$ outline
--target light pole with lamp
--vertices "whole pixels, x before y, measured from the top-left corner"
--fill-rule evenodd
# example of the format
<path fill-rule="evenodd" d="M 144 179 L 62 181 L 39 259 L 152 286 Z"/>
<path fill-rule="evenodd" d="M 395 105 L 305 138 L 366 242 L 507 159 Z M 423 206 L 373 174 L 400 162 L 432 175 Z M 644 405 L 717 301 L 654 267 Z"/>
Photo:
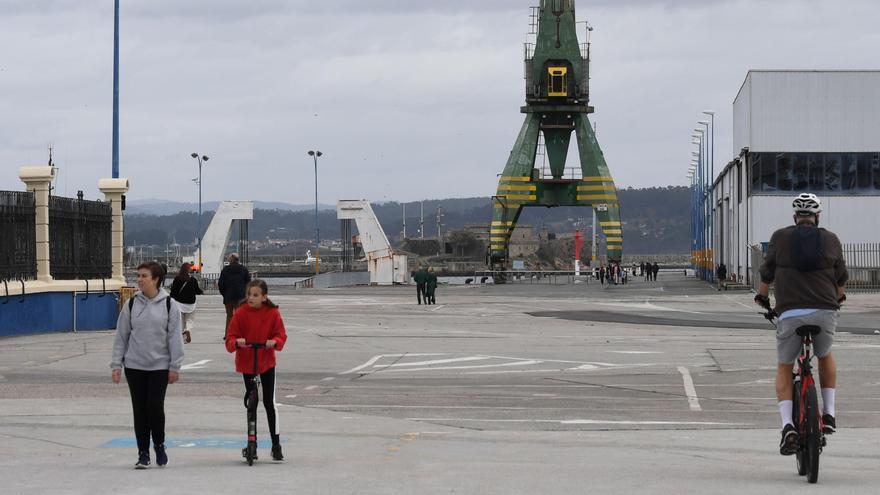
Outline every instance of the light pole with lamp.
<path fill-rule="evenodd" d="M 710 117 L 709 123 L 710 135 L 709 142 L 711 146 L 708 156 L 710 169 L 710 186 L 709 193 L 714 199 L 714 183 L 715 179 L 714 164 L 714 120 L 715 112 L 710 110 L 706 110 L 701 113 Z M 716 244 L 716 232 L 714 223 L 715 211 L 715 202 L 713 198 L 713 204 L 710 216 L 710 235 L 713 257 L 713 268 L 712 273 L 714 279 L 714 269 L 716 262 L 715 258 L 716 256 L 715 250 Z M 717 260 L 718 264 L 724 260 Z M 700 121 L 701 124 L 706 121 Z"/>
<path fill-rule="evenodd" d="M 199 191 L 198 232 L 198 268 L 200 275 L 202 271 L 202 238 L 203 236 L 201 224 L 202 208 L 202 167 L 203 163 L 208 161 L 209 157 L 205 155 L 200 155 L 197 153 L 192 153 L 190 156 L 198 161 L 199 174 L 197 182 Z"/>
<path fill-rule="evenodd" d="M 707 244 L 709 249 L 708 253 L 711 261 L 707 280 L 714 281 L 715 255 L 714 249 L 715 245 L 713 237 L 714 230 L 712 225 L 713 221 L 715 204 L 714 205 L 713 191 L 714 173 L 710 171 L 710 161 L 709 157 L 710 151 L 710 121 L 702 120 L 697 123 L 705 127 L 704 132 L 704 138 L 705 152 L 704 159 L 707 173 L 706 176 L 707 181 L 706 185 L 707 203 L 707 223 L 706 228 Z"/>
<path fill-rule="evenodd" d="M 320 237 L 319 232 L 318 209 L 318 192 L 317 159 L 324 154 L 318 150 L 309 150 L 308 155 L 314 158 L 315 189 L 315 231 L 316 239 L 315 244 L 316 248 L 315 261 L 316 264 L 314 273 L 319 274 L 320 260 Z"/>

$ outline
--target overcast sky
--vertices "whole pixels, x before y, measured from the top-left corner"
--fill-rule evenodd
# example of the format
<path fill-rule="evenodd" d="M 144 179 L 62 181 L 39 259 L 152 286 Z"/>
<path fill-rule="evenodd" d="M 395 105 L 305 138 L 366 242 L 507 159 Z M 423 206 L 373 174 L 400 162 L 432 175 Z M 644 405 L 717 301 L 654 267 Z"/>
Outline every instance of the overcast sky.
<path fill-rule="evenodd" d="M 252 199 L 305 203 L 314 201 L 313 165 L 305 151 L 319 148 L 319 199 L 323 204 L 354 197 L 380 201 L 491 195 L 523 120 L 522 48 L 531 0 L 121 0 L 121 175 L 132 180 L 129 197 L 196 201 L 196 164 L 189 153 L 197 152 L 211 156 L 203 171 L 205 200 Z M 749 69 L 797 68 L 801 69 L 880 68 L 880 4 L 874 0 L 811 1 L 579 0 L 577 17 L 593 24 L 591 100 L 599 141 L 618 187 L 683 185 L 692 149 L 690 136 L 704 109 L 716 110 L 716 170 L 733 157 L 731 146 L 732 103 Z M 55 147 L 59 193 L 72 196 L 81 188 L 89 199 L 98 197 L 97 180 L 111 174 L 113 0 L 0 0 L 0 189 L 22 190 L 17 168 L 46 162 L 48 144 Z"/>

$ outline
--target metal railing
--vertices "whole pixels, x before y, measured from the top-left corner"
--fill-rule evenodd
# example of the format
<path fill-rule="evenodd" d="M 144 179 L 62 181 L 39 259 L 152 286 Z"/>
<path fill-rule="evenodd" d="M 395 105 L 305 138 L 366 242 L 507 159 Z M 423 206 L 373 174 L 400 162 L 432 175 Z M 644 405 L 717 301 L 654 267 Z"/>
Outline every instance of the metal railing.
<path fill-rule="evenodd" d="M 35 198 L 33 193 L 14 191 L 0 191 L 0 280 L 26 280 L 33 279 L 37 276 L 36 253 L 35 218 Z"/>
<path fill-rule="evenodd" d="M 90 279 L 107 278 L 112 277 L 111 244 L 112 211 L 109 203 L 53 196 L 49 200 L 50 270 L 54 279 Z"/>

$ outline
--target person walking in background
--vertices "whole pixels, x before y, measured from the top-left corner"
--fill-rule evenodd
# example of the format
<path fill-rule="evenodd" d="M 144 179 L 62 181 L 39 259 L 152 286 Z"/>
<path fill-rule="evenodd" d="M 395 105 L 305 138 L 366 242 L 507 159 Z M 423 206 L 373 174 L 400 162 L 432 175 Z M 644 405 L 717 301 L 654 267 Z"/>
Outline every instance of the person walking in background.
<path fill-rule="evenodd" d="M 248 270 L 239 261 L 239 256 L 235 253 L 231 253 L 228 258 L 229 264 L 222 269 L 218 282 L 218 289 L 223 298 L 224 305 L 226 310 L 226 321 L 223 339 L 225 341 L 230 322 L 236 309 L 246 297 L 246 286 L 252 280 Z"/>
<path fill-rule="evenodd" d="M 425 299 L 427 304 L 436 304 L 436 298 L 435 296 L 438 283 L 438 277 L 434 271 L 433 267 L 429 267 L 428 272 L 428 277 L 426 283 L 426 295 Z"/>
<path fill-rule="evenodd" d="M 416 283 L 417 291 L 417 296 L 418 304 L 421 305 L 424 298 L 426 305 L 428 302 L 426 296 L 426 292 L 428 277 L 428 273 L 424 267 L 419 266 L 417 272 L 413 278 Z"/>
<path fill-rule="evenodd" d="M 193 267 L 192 263 L 183 263 L 178 274 L 173 281 L 170 292 L 170 296 L 179 303 L 180 308 L 182 315 L 182 322 L 184 343 L 190 343 L 192 339 L 192 335 L 194 316 L 196 305 L 196 296 L 204 294 L 198 282 L 191 274 Z"/>
<path fill-rule="evenodd" d="M 180 307 L 161 286 L 165 271 L 156 261 L 139 264 L 137 271 L 137 283 L 139 290 L 122 308 L 118 317 L 111 359 L 111 379 L 116 384 L 120 383 L 123 368 L 131 396 L 135 433 L 138 450 L 136 469 L 147 469 L 150 465 L 149 445 L 152 436 L 157 465 L 164 466 L 169 462 L 165 447 L 165 418 L 164 403 L 167 386 L 179 380 L 179 373 L 184 357 Z"/>
<path fill-rule="evenodd" d="M 247 284 L 245 305 L 235 311 L 227 332 L 226 347 L 229 353 L 235 352 L 235 367 L 237 372 L 243 374 L 246 393 L 250 393 L 254 377 L 253 373 L 254 353 L 259 351 L 249 348 L 242 348 L 247 344 L 265 344 L 265 349 L 261 349 L 257 355 L 258 371 L 262 385 L 262 396 L 272 442 L 271 453 L 274 461 L 283 461 L 278 422 L 278 409 L 275 400 L 276 367 L 275 352 L 282 350 L 287 339 L 286 332 L 279 309 L 268 297 L 268 285 L 262 280 L 256 279 Z"/>
<path fill-rule="evenodd" d="M 723 283 L 727 278 L 727 269 L 723 262 L 717 266 L 716 275 L 718 286 L 719 291 L 723 288 Z"/>
<path fill-rule="evenodd" d="M 601 265 L 599 272 L 600 284 L 604 286 L 606 274 L 606 269 L 604 265 Z"/>
<path fill-rule="evenodd" d="M 657 281 L 657 278 L 660 268 L 656 260 L 653 264 L 652 269 L 652 277 L 653 281 Z"/>

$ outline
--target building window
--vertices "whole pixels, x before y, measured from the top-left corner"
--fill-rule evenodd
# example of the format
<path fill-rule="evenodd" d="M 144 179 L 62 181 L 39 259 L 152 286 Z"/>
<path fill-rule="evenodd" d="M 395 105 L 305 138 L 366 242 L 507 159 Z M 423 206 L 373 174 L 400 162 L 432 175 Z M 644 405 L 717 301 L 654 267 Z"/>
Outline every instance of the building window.
<path fill-rule="evenodd" d="M 751 155 L 751 170 L 752 174 L 751 187 L 753 194 L 768 193 L 809 192 L 821 193 L 828 192 L 845 195 L 866 194 L 878 194 L 880 190 L 880 153 L 756 153 Z"/>
<path fill-rule="evenodd" d="M 818 154 L 808 154 L 806 157 L 806 161 L 809 172 L 809 190 L 814 191 L 824 191 L 824 176 L 823 157 Z"/>
<path fill-rule="evenodd" d="M 743 187 L 742 178 L 742 163 L 738 162 L 736 167 L 737 171 L 737 176 L 736 188 L 737 196 L 737 200 L 741 205 L 742 199 L 742 191 Z"/>
<path fill-rule="evenodd" d="M 758 153 L 749 156 L 751 163 L 751 191 L 753 194 L 762 191 L 761 184 L 761 162 L 762 154 Z"/>

